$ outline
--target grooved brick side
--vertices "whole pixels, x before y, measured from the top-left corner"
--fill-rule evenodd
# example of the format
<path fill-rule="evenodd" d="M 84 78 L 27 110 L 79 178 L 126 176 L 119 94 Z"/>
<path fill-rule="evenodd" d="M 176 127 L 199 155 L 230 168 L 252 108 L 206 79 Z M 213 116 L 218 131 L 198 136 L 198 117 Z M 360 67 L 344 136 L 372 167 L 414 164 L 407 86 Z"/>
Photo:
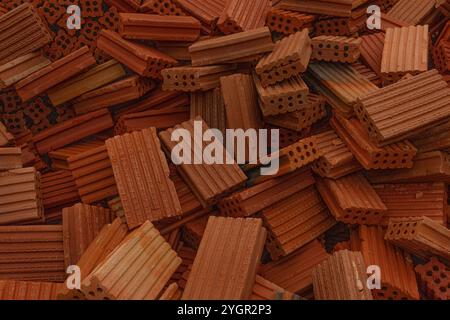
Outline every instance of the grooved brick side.
<path fill-rule="evenodd" d="M 8 279 L 34 281 L 48 281 L 63 282 L 66 276 L 64 264 L 63 235 L 63 230 L 61 225 L 37 225 L 35 226 L 0 226 L 0 279 Z"/>
<path fill-rule="evenodd" d="M 316 300 L 372 300 L 372 295 L 370 290 L 366 285 L 367 279 L 366 266 L 361 252 L 353 252 L 346 250 L 342 250 L 335 253 L 329 258 L 317 266 L 313 270 L 313 278 L 314 296 Z"/>
<path fill-rule="evenodd" d="M 64 254 L 66 267 L 70 265 L 75 265 L 83 254 L 89 245 L 99 233 L 103 226 L 111 222 L 111 215 L 109 209 L 108 209 L 79 203 L 71 207 L 63 208 L 62 216 L 64 243 Z"/>
<path fill-rule="evenodd" d="M 118 192 L 110 159 L 105 145 L 104 144 L 100 146 L 71 156 L 67 160 L 68 166 L 71 171 L 78 189 L 78 192 L 83 202 L 88 204 L 105 199 L 111 196 L 115 196 Z"/>
<path fill-rule="evenodd" d="M 16 8 L 0 16 L 0 30 L 2 30 L 0 37 L 0 66 L 16 58 L 41 48 L 52 40 L 51 34 L 33 6 L 28 3 L 24 3 Z"/>
<path fill-rule="evenodd" d="M 178 167 L 178 171 L 186 183 L 190 186 L 192 190 L 204 207 L 207 207 L 217 202 L 219 197 L 229 193 L 241 186 L 247 178 L 240 168 L 236 163 L 230 164 L 207 164 L 205 163 L 195 164 L 194 141 L 199 139 L 198 134 L 203 134 L 208 128 L 202 119 L 198 117 L 194 119 L 183 123 L 165 131 L 160 132 L 159 135 L 170 155 L 178 143 L 170 140 L 173 131 L 179 129 L 184 129 L 189 132 L 191 141 L 190 148 L 193 156 L 191 160 L 193 164 L 182 163 L 181 159 L 176 160 L 182 164 Z M 203 141 L 201 151 L 209 144 Z M 179 157 L 179 151 L 175 151 L 174 156 Z"/>
<path fill-rule="evenodd" d="M 327 259 L 329 255 L 318 240 L 314 240 L 301 248 L 286 256 L 277 261 L 273 261 L 266 264 L 261 267 L 258 273 L 266 279 L 291 292 L 294 292 L 300 294 L 307 292 L 312 288 L 312 272 L 313 268 L 323 261 Z"/>
<path fill-rule="evenodd" d="M 0 280 L 0 300 L 56 300 L 57 291 L 64 285 L 60 283 L 46 282 L 27 281 L 7 280 Z"/>
<path fill-rule="evenodd" d="M 318 237 L 330 228 L 336 223 L 335 219 L 331 216 L 327 208 L 323 202 L 314 186 L 312 186 L 266 208 L 262 212 L 262 217 L 265 225 L 269 232 L 267 246 L 273 260 L 277 260 L 281 256 L 287 255 Z"/>
<path fill-rule="evenodd" d="M 352 230 L 351 245 L 352 250 L 357 251 L 361 251 L 366 265 L 376 265 L 380 267 L 381 273 L 381 289 L 372 289 L 373 299 L 382 300 L 390 299 L 397 300 L 413 299 L 415 300 L 419 299 L 419 294 L 412 259 L 410 255 L 402 250 L 390 244 L 384 240 L 385 228 L 374 226 L 370 227 L 364 226 L 360 226 L 358 230 Z"/>
<path fill-rule="evenodd" d="M 260 219 L 227 218 L 223 217 L 210 217 L 197 254 L 194 261 L 182 298 L 186 300 L 194 300 L 221 299 L 230 300 L 249 299 L 252 291 L 266 236 L 266 232 Z M 218 273 L 222 276 L 217 277 Z"/>
<path fill-rule="evenodd" d="M 144 130 L 118 136 L 108 139 L 106 142 L 107 151 L 111 161 L 117 186 L 124 210 L 128 226 L 134 228 L 142 224 L 147 220 L 156 221 L 167 218 L 181 215 L 181 208 L 173 182 L 169 178 L 169 169 L 158 139 L 155 128 L 149 128 Z M 131 172 L 135 173 L 132 175 L 128 174 Z"/>
<path fill-rule="evenodd" d="M 175 252 L 150 222 L 146 221 L 137 229 L 128 235 L 114 251 L 95 268 L 89 276 L 82 281 L 81 290 L 88 300 L 110 299 L 125 300 L 147 300 L 156 299 L 162 292 L 166 284 L 181 263 L 181 260 Z"/>
<path fill-rule="evenodd" d="M 387 209 L 371 185 L 362 174 L 358 173 L 349 175 L 336 180 L 326 179 L 317 179 L 317 185 L 318 189 L 323 199 L 336 219 L 343 222 L 351 224 L 378 224 L 387 210 Z"/>

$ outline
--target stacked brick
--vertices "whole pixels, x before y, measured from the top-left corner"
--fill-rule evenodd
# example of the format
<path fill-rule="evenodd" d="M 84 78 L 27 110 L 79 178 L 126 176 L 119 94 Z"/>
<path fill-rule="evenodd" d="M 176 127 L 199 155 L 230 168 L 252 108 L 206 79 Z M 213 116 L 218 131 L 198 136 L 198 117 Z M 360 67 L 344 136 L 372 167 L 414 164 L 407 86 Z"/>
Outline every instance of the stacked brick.
<path fill-rule="evenodd" d="M 450 145 L 450 2 L 443 0 L 125 0 L 81 1 L 7 0 L 0 3 L 0 299 L 5 300 L 113 300 L 240 300 L 388 300 L 449 299 L 450 237 L 449 223 Z M 376 3 L 382 10 L 380 29 L 367 29 L 367 7 Z M 81 6 L 81 30 L 67 28 L 69 3 Z M 73 289 L 67 268 L 81 267 L 81 287 Z M 377 274 L 380 269 L 380 286 L 368 286 Z M 264 173 L 270 164 L 279 169 Z M 257 142 L 250 141 L 256 131 Z"/>

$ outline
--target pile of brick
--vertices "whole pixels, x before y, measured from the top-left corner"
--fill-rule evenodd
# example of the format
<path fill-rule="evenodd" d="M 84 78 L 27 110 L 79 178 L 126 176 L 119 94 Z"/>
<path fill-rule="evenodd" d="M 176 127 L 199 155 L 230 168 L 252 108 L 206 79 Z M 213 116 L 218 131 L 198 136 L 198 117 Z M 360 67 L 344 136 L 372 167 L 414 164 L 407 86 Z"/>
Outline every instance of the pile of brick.
<path fill-rule="evenodd" d="M 0 6 L 0 299 L 252 299 L 256 300 L 333 299 L 450 299 L 450 244 L 448 188 L 450 181 L 450 8 L 446 0 L 112 0 L 80 1 L 4 0 Z M 202 131 L 211 128 L 222 134 L 228 129 L 267 129 L 279 133 L 279 150 L 269 143 L 270 157 L 246 153 L 243 163 L 180 163 L 170 154 L 179 147 L 171 136 L 178 128 L 192 135 L 184 143 L 196 158 L 196 148 L 209 147 L 212 142 L 197 142 L 195 135 L 198 122 Z M 367 28 L 367 7 L 375 4 L 381 8 L 381 30 Z M 73 4 L 81 7 L 81 29 L 68 29 L 67 6 Z M 270 176 L 260 174 L 266 160 L 279 161 L 279 170 Z M 80 286 L 74 289 L 68 266 L 80 267 Z M 374 278 L 367 270 L 380 270 L 380 286 L 368 286 Z M 226 153 L 229 141 L 219 142 L 216 134 L 214 149 Z"/>

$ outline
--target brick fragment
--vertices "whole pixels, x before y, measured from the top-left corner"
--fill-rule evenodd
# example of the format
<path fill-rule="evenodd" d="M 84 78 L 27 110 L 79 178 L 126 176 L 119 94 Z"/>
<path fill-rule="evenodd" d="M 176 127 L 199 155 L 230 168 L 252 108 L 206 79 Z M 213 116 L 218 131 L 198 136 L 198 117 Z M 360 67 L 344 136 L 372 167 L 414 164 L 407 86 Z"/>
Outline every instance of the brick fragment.
<path fill-rule="evenodd" d="M 337 36 L 319 36 L 311 39 L 312 47 L 313 47 L 311 59 L 323 61 L 329 61 L 346 63 L 350 63 L 354 62 L 359 59 L 360 55 L 360 48 L 362 41 L 360 38 L 352 38 Z"/>

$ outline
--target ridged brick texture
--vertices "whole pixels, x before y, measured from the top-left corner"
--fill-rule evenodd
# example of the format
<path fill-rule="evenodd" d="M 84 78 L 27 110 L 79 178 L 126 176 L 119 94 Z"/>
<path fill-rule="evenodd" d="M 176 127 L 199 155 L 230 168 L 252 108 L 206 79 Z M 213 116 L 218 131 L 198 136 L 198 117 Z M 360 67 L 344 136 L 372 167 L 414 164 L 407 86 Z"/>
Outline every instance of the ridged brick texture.
<path fill-rule="evenodd" d="M 74 143 L 50 152 L 48 154 L 52 161 L 52 168 L 59 169 L 65 169 L 65 170 L 69 169 L 68 165 L 67 160 L 70 156 L 76 155 L 95 148 L 104 145 L 104 140 L 101 136 L 93 138 L 88 138 Z"/>
<path fill-rule="evenodd" d="M 196 42 L 189 47 L 193 66 L 199 66 L 214 65 L 219 63 L 230 62 L 237 60 L 272 51 L 274 47 L 272 40 L 270 30 L 266 27 L 238 33 L 221 37 Z"/>
<path fill-rule="evenodd" d="M 220 212 L 224 215 L 239 217 L 248 217 L 275 203 L 284 199 L 294 193 L 304 189 L 314 184 L 315 182 L 310 170 L 297 170 L 295 172 L 268 180 L 262 183 L 238 192 L 226 198 L 222 199 L 219 203 Z"/>
<path fill-rule="evenodd" d="M 397 19 L 410 25 L 415 25 L 420 24 L 423 20 L 435 7 L 436 1 L 434 0 L 399 0 L 393 7 L 393 8 L 388 11 L 388 15 L 393 18 Z"/>
<path fill-rule="evenodd" d="M 311 39 L 312 47 L 312 54 L 311 59 L 323 61 L 329 61 L 346 63 L 350 63 L 354 62 L 359 59 L 360 55 L 360 48 L 362 41 L 360 38 L 353 38 L 338 36 L 327 36 L 323 35 Z"/>
<path fill-rule="evenodd" d="M 236 163 L 230 164 L 195 164 L 195 159 L 193 141 L 200 139 L 196 134 L 201 134 L 208 129 L 204 121 L 197 117 L 197 118 L 183 123 L 165 131 L 160 132 L 159 136 L 170 154 L 177 144 L 175 141 L 171 141 L 172 132 L 177 129 L 184 129 L 190 132 L 192 156 L 192 164 L 182 164 L 178 167 L 178 171 L 185 182 L 187 183 L 204 207 L 211 205 L 217 202 L 220 197 L 236 189 L 242 185 L 246 179 L 246 176 Z M 210 143 L 202 142 L 204 148 Z M 198 126 L 199 130 L 194 131 L 195 126 Z"/>
<path fill-rule="evenodd" d="M 372 294 L 375 300 L 394 300 L 419 299 L 419 293 L 411 255 L 390 244 L 384 240 L 385 228 L 373 226 L 372 227 L 360 226 L 358 230 L 352 230 L 351 243 L 352 250 L 361 252 L 367 266 L 372 265 L 376 265 L 380 267 L 381 273 L 381 289 L 372 289 Z"/>
<path fill-rule="evenodd" d="M 348 17 L 351 15 L 352 9 L 356 7 L 365 2 L 360 0 L 355 1 L 351 0 L 336 1 L 330 0 L 321 0 L 317 1 L 313 0 L 282 0 L 277 6 L 277 8 L 290 10 L 295 11 L 320 15 L 327 15 L 341 17 Z"/>
<path fill-rule="evenodd" d="M 197 40 L 200 35 L 201 24 L 198 20 L 192 17 L 184 16 L 165 16 L 134 13 L 120 13 L 119 15 L 120 19 L 119 30 L 120 35 L 126 39 L 135 39 L 161 41 L 184 41 L 191 42 Z"/>
<path fill-rule="evenodd" d="M 271 86 L 264 87 L 261 82 L 258 76 L 254 76 L 255 85 L 261 102 L 260 105 L 261 110 L 264 116 L 276 115 L 288 112 L 291 112 L 306 108 L 309 102 L 308 97 L 309 90 L 302 78 L 297 75 Z"/>
<path fill-rule="evenodd" d="M 124 210 L 119 196 L 117 196 L 108 201 L 108 206 L 111 211 L 113 214 L 113 216 L 120 218 L 121 221 L 125 224 L 126 224 L 126 220 Z"/>
<path fill-rule="evenodd" d="M 380 77 L 371 69 L 362 63 L 360 62 L 356 62 L 351 64 L 352 68 L 353 68 L 359 73 L 373 83 L 373 84 L 377 86 L 381 86 L 382 82 Z"/>
<path fill-rule="evenodd" d="M 76 264 L 89 245 L 99 233 L 103 226 L 111 222 L 111 214 L 109 210 L 101 207 L 93 206 L 79 203 L 71 207 L 63 208 L 63 225 L 64 247 L 65 265 L 67 266 Z"/>
<path fill-rule="evenodd" d="M 80 266 L 81 274 L 81 280 L 83 280 L 104 260 L 117 248 L 129 232 L 126 223 L 122 222 L 120 218 L 116 218 L 113 222 L 102 227 L 100 231 L 93 241 L 89 245 L 75 265 Z M 59 300 L 83 300 L 87 298 L 81 290 L 75 289 L 67 289 L 67 283 L 68 279 L 62 288 L 58 289 L 57 296 Z"/>
<path fill-rule="evenodd" d="M 139 10 L 140 6 L 143 1 L 141 0 L 105 0 L 105 3 L 116 8 L 120 12 L 135 12 Z"/>
<path fill-rule="evenodd" d="M 342 250 L 335 253 L 329 258 L 317 266 L 313 270 L 313 276 L 314 298 L 317 300 L 373 300 L 371 292 L 366 285 L 367 279 L 366 266 L 361 252 L 353 252 L 346 250 Z"/>
<path fill-rule="evenodd" d="M 96 300 L 100 299 L 135 300 L 145 300 L 156 299 L 162 292 L 164 287 L 181 262 L 177 254 L 164 239 L 152 224 L 148 220 L 145 223 L 128 235 L 114 251 L 94 269 L 90 275 L 82 281 L 81 290 L 85 295 L 87 299 L 91 299 Z"/>
<path fill-rule="evenodd" d="M 88 204 L 96 202 L 118 194 L 118 192 L 110 159 L 105 145 L 104 145 L 70 156 L 67 160 L 68 166 L 71 171 L 78 189 L 78 192 L 83 202 Z"/>
<path fill-rule="evenodd" d="M 182 260 L 181 264 L 173 275 L 170 281 L 175 281 L 178 285 L 180 289 L 184 290 L 186 283 L 188 275 L 192 267 L 197 251 L 192 249 L 184 245 L 177 249 L 177 253 Z"/>
<path fill-rule="evenodd" d="M 396 246 L 400 247 L 413 254 L 419 257 L 426 259 L 436 256 L 442 258 L 447 264 L 450 260 L 450 230 L 428 217 L 422 216 L 423 217 L 400 218 L 391 218 L 389 221 L 388 229 L 385 236 L 385 239 Z"/>
<path fill-rule="evenodd" d="M 0 226 L 0 279 L 8 279 L 34 281 L 48 281 L 63 282 L 66 276 L 64 265 L 63 238 L 62 226 L 58 225 L 38 225 L 34 226 Z"/>
<path fill-rule="evenodd" d="M 184 243 L 197 250 L 203 237 L 209 217 L 205 215 L 205 216 L 199 218 L 185 224 L 183 227 L 182 235 Z"/>
<path fill-rule="evenodd" d="M 267 247 L 273 260 L 289 254 L 318 237 L 334 225 L 336 221 L 330 214 L 328 209 L 322 201 L 315 187 L 311 186 L 273 205 L 266 208 L 262 211 L 262 217 L 269 234 L 268 235 Z"/>
<path fill-rule="evenodd" d="M 450 17 L 450 2 L 447 0 L 438 0 L 436 4 L 436 6 L 442 14 L 446 16 L 447 18 Z"/>
<path fill-rule="evenodd" d="M 215 30 L 218 20 L 220 16 L 224 11 L 225 7 L 227 3 L 227 0 L 172 0 L 186 12 L 201 21 L 204 29 L 209 33 Z"/>
<path fill-rule="evenodd" d="M 58 171 L 43 173 L 41 176 L 42 204 L 43 203 L 45 219 L 46 222 L 57 220 L 61 220 L 62 208 L 72 205 L 80 201 L 80 199 L 76 185 L 73 177 L 71 171 L 67 170 L 56 170 Z"/>
<path fill-rule="evenodd" d="M 298 294 L 302 294 L 308 292 L 312 289 L 312 271 L 315 266 L 327 259 L 329 255 L 318 240 L 314 240 L 306 245 L 287 256 L 277 261 L 273 261 L 266 264 L 261 267 L 258 273 L 266 279 L 287 290 Z"/>
<path fill-rule="evenodd" d="M 310 127 L 310 126 L 326 116 L 327 115 L 326 106 L 326 101 L 323 96 L 310 93 L 312 94 L 307 95 L 306 103 L 302 105 L 301 109 L 299 111 L 289 112 L 281 114 L 269 116 L 264 118 L 265 123 L 268 123 L 272 125 L 283 127 L 290 130 L 301 131 Z M 292 104 L 289 101 L 288 105 Z"/>
<path fill-rule="evenodd" d="M 4 147 L 10 144 L 14 141 L 14 138 L 12 134 L 8 132 L 8 131 L 5 126 L 1 121 L 0 124 L 0 146 Z"/>
<path fill-rule="evenodd" d="M 215 88 L 217 89 L 210 90 L 203 92 L 199 92 L 191 93 L 190 100 L 190 118 L 193 119 L 199 116 L 205 121 L 209 128 L 216 129 L 220 130 L 224 135 L 226 128 L 226 116 L 224 103 L 221 88 Z"/>
<path fill-rule="evenodd" d="M 179 106 L 181 107 L 159 109 L 157 110 L 151 110 L 135 113 L 126 114 L 118 118 L 113 132 L 117 135 L 140 130 L 145 129 L 150 127 L 154 127 L 158 130 L 162 129 L 166 129 L 184 121 L 189 120 L 189 106 Z"/>
<path fill-rule="evenodd" d="M 361 53 L 361 60 L 369 67 L 379 76 L 381 76 L 381 65 L 383 54 L 385 37 L 384 33 L 381 32 L 379 33 L 368 35 L 361 36 L 362 42 L 360 49 Z"/>
<path fill-rule="evenodd" d="M 424 26 L 414 26 L 399 28 L 391 28 L 387 29 L 384 44 L 381 66 L 381 73 L 385 83 L 391 83 L 399 80 L 407 73 L 416 74 L 428 70 L 428 53 L 429 45 L 428 34 L 429 28 L 427 24 Z"/>
<path fill-rule="evenodd" d="M 229 300 L 250 299 L 266 236 L 266 232 L 261 219 L 251 219 L 216 217 L 210 217 L 184 291 L 182 299 L 187 300 L 197 300 L 220 299 Z M 217 277 L 220 272 L 221 276 Z"/>
<path fill-rule="evenodd" d="M 128 107 L 117 110 L 117 116 L 121 116 L 127 114 L 140 112 L 150 110 L 162 109 L 180 106 L 181 105 L 189 105 L 190 102 L 189 97 L 187 94 L 180 92 L 167 92 L 160 89 L 156 89 L 156 90 L 150 93 L 143 99 L 134 103 L 131 103 Z"/>
<path fill-rule="evenodd" d="M 42 219 L 43 215 L 42 194 L 40 182 L 40 173 L 33 167 L 15 169 L 0 173 L 0 224 L 12 224 L 21 222 L 34 221 Z"/>
<path fill-rule="evenodd" d="M 34 97 L 43 93 L 49 89 L 70 78 L 76 75 L 95 64 L 95 59 L 89 51 L 88 47 L 85 46 L 58 60 L 45 67 L 16 83 L 15 88 L 22 101 L 26 101 Z"/>
<path fill-rule="evenodd" d="M 276 43 L 272 52 L 260 60 L 255 69 L 261 81 L 261 84 L 265 87 L 290 78 L 306 71 L 309 63 L 312 51 L 311 46 L 311 40 L 308 34 L 308 29 L 303 30 L 284 38 Z"/>
<path fill-rule="evenodd" d="M 428 130 L 422 134 L 418 136 L 411 138 L 412 143 L 417 147 L 419 153 L 422 153 L 432 151 L 443 150 L 447 152 L 450 150 L 450 120 L 444 123 L 436 126 Z"/>
<path fill-rule="evenodd" d="M 433 152 L 419 153 L 414 159 L 414 167 L 408 170 L 399 169 L 393 170 L 384 170 L 371 172 L 367 173 L 369 178 L 372 183 L 403 183 L 426 182 L 443 182 L 450 183 L 450 157 L 447 153 L 439 151 L 431 151 Z"/>
<path fill-rule="evenodd" d="M 436 221 L 440 224 L 446 226 L 447 224 L 447 186 L 443 183 L 418 183 L 414 184 L 376 184 L 372 186 L 388 209 L 387 213 L 380 223 L 387 226 L 390 218 L 416 217 L 425 216 Z"/>
<path fill-rule="evenodd" d="M 410 78 L 367 94 L 359 98 L 354 110 L 366 128 L 371 138 L 377 141 L 380 145 L 386 145 L 393 142 L 400 141 L 411 136 L 416 135 L 424 131 L 449 117 L 450 113 L 447 107 L 450 102 L 450 89 L 442 76 L 441 77 L 436 70 L 432 70 Z"/>
<path fill-rule="evenodd" d="M 2 85 L 6 86 L 10 86 L 25 78 L 31 74 L 38 71 L 44 67 L 52 63 L 38 51 L 37 51 L 19 57 L 5 64 L 0 66 L 0 88 Z"/>
<path fill-rule="evenodd" d="M 199 201 L 188 185 L 180 176 L 176 171 L 173 172 L 171 172 L 170 179 L 173 181 L 180 203 L 182 209 L 183 215 L 187 215 L 197 211 L 203 207 Z"/>
<path fill-rule="evenodd" d="M 354 114 L 353 108 L 356 103 L 358 98 L 370 92 L 377 90 L 378 88 L 367 79 L 361 75 L 349 65 L 325 62 L 317 62 L 310 64 L 309 71 L 312 77 L 318 84 L 311 86 L 309 81 L 306 82 L 310 85 L 310 89 L 314 88 L 324 95 L 335 111 L 339 114 L 347 118 Z"/>
<path fill-rule="evenodd" d="M 307 27 L 311 31 L 313 26 L 312 24 L 315 19 L 315 16 L 298 12 L 273 8 L 272 8 L 267 15 L 267 19 L 266 24 L 272 32 L 279 32 L 288 35 L 298 32 Z"/>
<path fill-rule="evenodd" d="M 231 64 L 229 65 L 223 65 L 199 67 L 193 67 L 187 66 L 164 69 L 162 72 L 163 80 L 163 90 L 170 90 L 190 92 L 201 91 L 207 91 L 215 88 L 220 87 L 220 77 L 232 74 L 236 69 L 236 65 Z"/>
<path fill-rule="evenodd" d="M 2 30 L 0 38 L 0 66 L 16 58 L 41 48 L 52 40 L 51 34 L 37 12 L 31 4 L 26 3 L 0 16 L 0 30 Z"/>
<path fill-rule="evenodd" d="M 8 147 L 6 148 L 0 148 L 0 171 L 22 168 L 22 153 L 21 148 L 13 147 Z"/>
<path fill-rule="evenodd" d="M 271 6 L 271 0 L 255 0 L 250 2 L 245 0 L 229 0 L 218 21 L 218 28 L 226 34 L 236 33 L 256 29 L 265 26 L 266 18 Z"/>
<path fill-rule="evenodd" d="M 56 294 L 58 289 L 64 285 L 60 283 L 48 282 L 25 281 L 7 280 L 0 280 L 0 300 L 56 300 Z"/>
<path fill-rule="evenodd" d="M 227 128 L 232 129 L 237 129 L 239 128 L 245 130 L 252 128 L 258 129 L 261 125 L 260 111 L 258 105 L 258 95 L 251 75 L 241 74 L 240 73 L 219 78 L 224 102 L 227 121 Z"/>
<path fill-rule="evenodd" d="M 444 264 L 435 257 L 432 257 L 428 263 L 415 266 L 415 269 L 418 276 L 418 281 L 420 286 L 422 290 L 425 294 L 427 298 L 435 300 L 450 300 L 450 268 Z"/>
<path fill-rule="evenodd" d="M 160 15 L 173 15 L 180 16 L 185 15 L 183 11 L 179 6 L 176 0 L 143 0 L 139 8 L 139 11 L 152 13 Z M 116 1 L 118 0 L 113 0 Z"/>
<path fill-rule="evenodd" d="M 446 74 L 450 73 L 450 43 L 447 39 L 447 41 L 442 41 L 436 45 L 433 49 L 432 53 L 433 55 L 433 59 L 436 69 L 438 69 L 441 73 Z"/>
<path fill-rule="evenodd" d="M 343 222 L 351 224 L 378 224 L 387 210 L 384 204 L 371 185 L 361 173 L 349 175 L 336 180 L 328 179 L 321 179 L 317 180 L 317 187 L 323 199 L 336 219 Z"/>
<path fill-rule="evenodd" d="M 350 151 L 345 144 L 334 131 L 330 130 L 320 134 L 316 135 L 317 147 L 322 156 L 317 161 L 312 164 L 313 171 L 321 176 L 326 178 L 337 179 L 349 174 L 360 170 L 361 166 Z"/>
<path fill-rule="evenodd" d="M 170 57 L 154 49 L 139 43 L 132 42 L 121 38 L 119 34 L 109 30 L 102 30 L 99 34 L 97 41 L 98 48 L 118 61 L 128 67 L 139 75 L 154 78 L 160 78 L 160 74 L 162 69 L 176 65 L 177 61 Z"/>
<path fill-rule="evenodd" d="M 159 300 L 180 300 L 182 293 L 177 283 L 172 283 L 167 287 L 163 293 L 159 298 Z"/>
<path fill-rule="evenodd" d="M 125 75 L 125 71 L 121 64 L 113 59 L 101 64 L 75 77 L 65 81 L 50 89 L 47 93 L 47 95 L 54 106 L 61 105 L 83 94 L 103 86 L 124 76 Z"/>
<path fill-rule="evenodd" d="M 256 275 L 255 284 L 254 284 L 252 293 L 249 300 L 299 300 L 300 297 L 269 281 L 258 275 Z"/>
<path fill-rule="evenodd" d="M 354 118 L 348 120 L 336 115 L 331 121 L 331 125 L 336 131 L 356 158 L 366 170 L 377 169 L 413 168 L 413 160 L 418 150 L 407 140 L 397 142 L 381 147 L 371 140 L 364 127 L 361 122 Z"/>
<path fill-rule="evenodd" d="M 96 111 L 80 116 L 71 119 L 60 123 L 45 130 L 33 136 L 33 143 L 37 150 L 41 155 L 57 149 L 69 144 L 105 130 L 111 128 L 113 124 L 113 120 L 109 111 L 104 109 Z"/>
<path fill-rule="evenodd" d="M 171 217 L 177 216 L 181 214 L 181 208 L 173 182 L 169 178 L 169 169 L 158 139 L 155 128 L 150 128 L 143 130 L 111 138 L 106 141 L 106 145 L 113 169 L 115 178 L 129 228 L 134 228 L 142 224 L 147 220 L 156 221 Z M 134 175 L 128 173 L 133 171 Z"/>
<path fill-rule="evenodd" d="M 85 250 L 80 258 L 76 263 L 80 268 L 81 274 L 81 280 L 85 279 L 107 256 L 117 248 L 128 233 L 128 229 L 125 223 L 120 220 L 120 218 L 116 218 L 111 224 L 104 225 L 98 234 Z M 80 290 L 74 289 L 68 289 L 66 285 L 57 292 L 58 299 L 66 299 L 75 300 L 85 299 L 84 293 Z"/>
<path fill-rule="evenodd" d="M 117 105 L 131 101 L 139 98 L 151 90 L 156 86 L 153 80 L 134 75 L 110 84 L 84 94 L 73 100 L 73 106 L 76 114 L 78 115 L 88 113 L 92 111 Z"/>

